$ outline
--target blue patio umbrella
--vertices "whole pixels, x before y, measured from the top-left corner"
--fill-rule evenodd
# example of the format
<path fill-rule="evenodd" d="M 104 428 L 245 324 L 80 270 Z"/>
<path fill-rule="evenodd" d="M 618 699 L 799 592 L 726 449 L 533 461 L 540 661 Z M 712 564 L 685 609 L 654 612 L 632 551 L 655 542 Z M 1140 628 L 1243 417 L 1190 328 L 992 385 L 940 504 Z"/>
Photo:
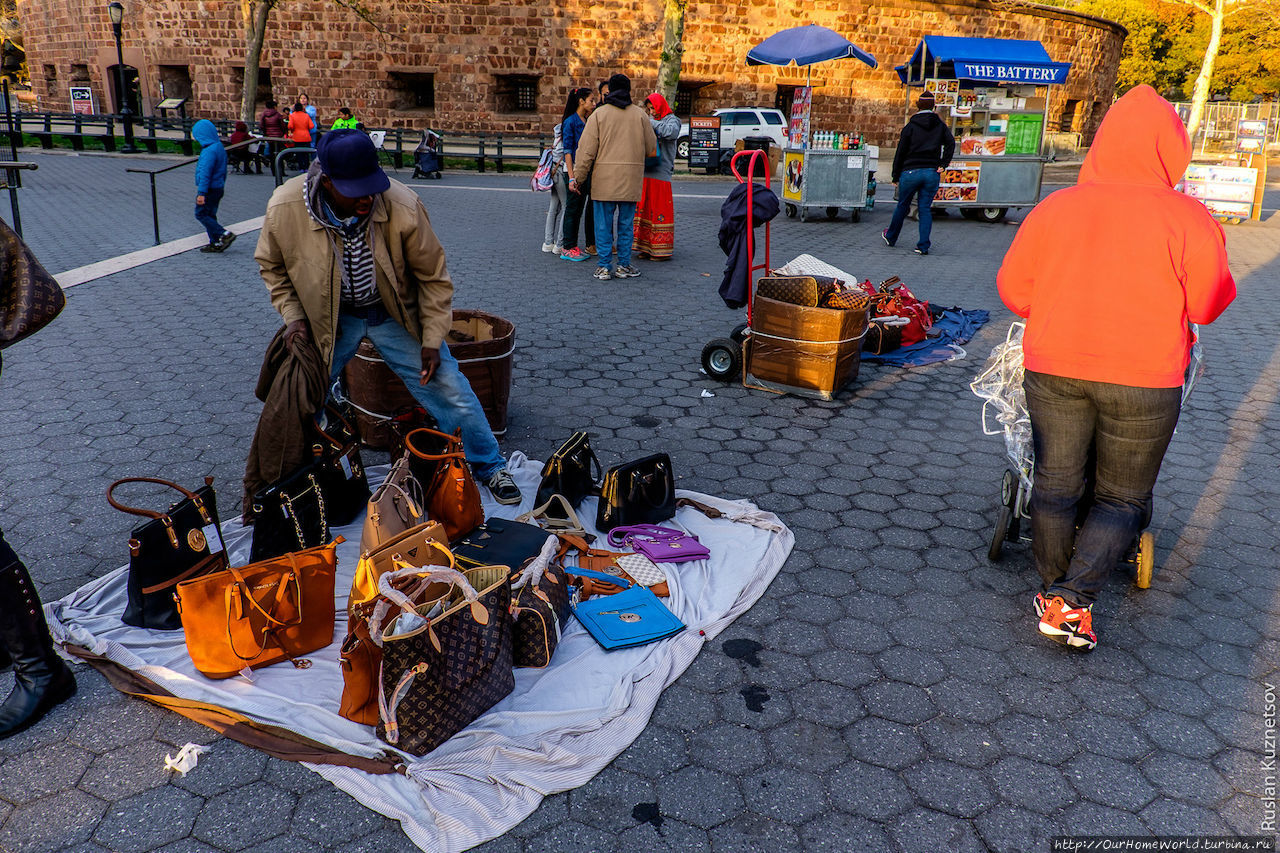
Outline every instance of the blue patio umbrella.
<path fill-rule="evenodd" d="M 808 66 L 814 63 L 842 58 L 857 58 L 874 69 L 878 64 L 874 56 L 864 51 L 833 30 L 817 25 L 807 25 L 779 31 L 747 52 L 747 65 L 770 65 L 785 66 L 793 63 L 799 66 Z"/>

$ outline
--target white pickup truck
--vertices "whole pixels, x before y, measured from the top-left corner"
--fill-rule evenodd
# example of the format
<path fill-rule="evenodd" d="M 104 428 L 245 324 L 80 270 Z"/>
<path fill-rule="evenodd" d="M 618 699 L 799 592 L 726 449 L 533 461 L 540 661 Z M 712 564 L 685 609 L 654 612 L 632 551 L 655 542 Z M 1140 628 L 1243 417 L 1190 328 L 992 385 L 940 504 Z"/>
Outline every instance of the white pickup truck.
<path fill-rule="evenodd" d="M 780 110 L 751 107 L 732 107 L 713 110 L 713 115 L 721 117 L 720 148 L 732 150 L 738 140 L 753 136 L 769 136 L 779 148 L 785 147 L 787 131 L 787 121 Z M 689 126 L 687 122 L 682 122 L 681 133 L 677 143 L 677 158 L 687 160 L 689 156 Z"/>

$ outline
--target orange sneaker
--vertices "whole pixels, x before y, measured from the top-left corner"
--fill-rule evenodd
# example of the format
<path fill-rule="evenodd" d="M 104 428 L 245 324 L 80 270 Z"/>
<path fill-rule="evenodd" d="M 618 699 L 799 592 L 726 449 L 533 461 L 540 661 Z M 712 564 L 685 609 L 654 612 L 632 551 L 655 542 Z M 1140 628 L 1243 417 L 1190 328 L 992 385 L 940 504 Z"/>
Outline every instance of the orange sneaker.
<path fill-rule="evenodd" d="M 1047 599 L 1044 611 L 1040 618 L 1038 627 L 1041 634 L 1074 650 L 1087 652 L 1095 648 L 1097 641 L 1091 622 L 1091 606 L 1081 607 L 1070 607 L 1061 596 L 1052 596 Z"/>

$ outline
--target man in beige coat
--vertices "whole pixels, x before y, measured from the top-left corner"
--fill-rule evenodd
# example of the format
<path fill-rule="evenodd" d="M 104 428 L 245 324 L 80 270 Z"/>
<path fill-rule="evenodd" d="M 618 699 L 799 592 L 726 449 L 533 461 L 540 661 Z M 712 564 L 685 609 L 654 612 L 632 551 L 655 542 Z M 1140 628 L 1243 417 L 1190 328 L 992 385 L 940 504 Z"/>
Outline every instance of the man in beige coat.
<path fill-rule="evenodd" d="M 608 92 L 602 103 L 590 116 L 583 131 L 575 161 L 575 173 L 590 177 L 594 209 L 598 265 L 593 277 L 600 280 L 635 277 L 641 274 L 631 263 L 634 217 L 642 193 L 645 158 L 657 155 L 657 142 L 654 130 L 645 111 L 631 103 L 631 82 L 624 74 L 613 74 L 607 83 Z M 614 271 L 610 270 L 616 220 L 618 265 Z"/>
<path fill-rule="evenodd" d="M 331 383 L 355 354 L 362 338 L 370 339 L 386 363 L 447 434 L 460 428 L 467 459 L 500 504 L 518 504 L 521 498 L 476 395 L 443 341 L 452 323 L 452 285 L 442 249 L 416 192 L 390 179 L 378 166 L 377 151 L 367 134 L 350 128 L 323 134 L 310 170 L 279 187 L 270 198 L 255 256 L 273 305 L 286 323 L 286 341 L 311 338 L 328 366 Z"/>

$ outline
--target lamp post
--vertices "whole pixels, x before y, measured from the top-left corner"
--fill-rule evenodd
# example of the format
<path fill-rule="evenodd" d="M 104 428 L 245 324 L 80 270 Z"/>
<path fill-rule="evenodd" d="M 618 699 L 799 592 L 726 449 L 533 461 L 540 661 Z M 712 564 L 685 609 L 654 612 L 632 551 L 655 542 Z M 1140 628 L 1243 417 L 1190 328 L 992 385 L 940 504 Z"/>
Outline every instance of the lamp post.
<path fill-rule="evenodd" d="M 114 0 L 106 6 L 111 23 L 117 50 L 117 73 L 118 95 L 120 102 L 120 115 L 124 126 L 125 146 L 119 150 L 123 153 L 137 153 L 133 130 L 133 116 L 129 104 L 123 60 L 121 41 L 124 7 L 118 0 Z"/>

